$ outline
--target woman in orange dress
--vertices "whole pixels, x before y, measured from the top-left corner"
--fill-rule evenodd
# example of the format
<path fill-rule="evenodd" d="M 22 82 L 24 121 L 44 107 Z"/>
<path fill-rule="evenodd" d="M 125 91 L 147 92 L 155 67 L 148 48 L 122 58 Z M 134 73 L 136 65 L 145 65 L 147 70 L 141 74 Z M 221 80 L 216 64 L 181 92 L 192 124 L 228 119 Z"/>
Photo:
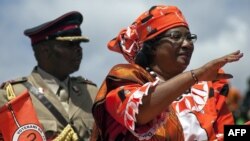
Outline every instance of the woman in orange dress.
<path fill-rule="evenodd" d="M 194 50 L 194 42 L 198 37 L 190 31 L 188 24 L 180 10 L 174 6 L 158 5 L 141 14 L 127 29 L 122 29 L 116 37 L 108 43 L 108 49 L 122 54 L 129 63 L 116 65 L 111 69 L 103 83 L 98 93 L 92 110 L 96 122 L 96 126 L 92 140 L 117 141 L 132 141 L 139 140 L 162 141 L 170 141 L 218 140 L 223 139 L 223 126 L 226 124 L 234 124 L 234 120 L 232 114 L 228 109 L 225 103 L 228 87 L 226 79 L 232 78 L 231 74 L 224 73 L 221 68 L 228 63 L 238 61 L 243 55 L 239 50 L 217 59 L 213 60 L 198 68 L 189 71 L 185 71 L 190 62 L 191 57 Z"/>

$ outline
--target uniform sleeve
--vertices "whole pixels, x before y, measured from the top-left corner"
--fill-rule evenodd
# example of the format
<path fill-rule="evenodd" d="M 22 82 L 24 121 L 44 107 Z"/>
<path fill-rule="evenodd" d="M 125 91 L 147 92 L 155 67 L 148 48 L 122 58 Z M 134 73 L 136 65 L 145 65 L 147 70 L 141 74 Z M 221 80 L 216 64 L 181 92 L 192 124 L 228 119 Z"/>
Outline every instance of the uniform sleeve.
<path fill-rule="evenodd" d="M 5 97 L 4 96 L 6 95 L 4 90 L 0 89 L 0 108 L 4 106 L 5 103 L 7 103 L 7 101 Z M 4 141 L 4 140 L 3 136 L 1 132 L 2 129 L 1 128 L 3 126 L 0 125 L 0 141 Z"/>
<path fill-rule="evenodd" d="M 139 138 L 144 136 L 145 134 L 150 135 L 148 134 L 154 135 L 157 127 L 163 122 L 166 116 L 166 112 L 164 112 L 158 116 L 152 121 L 149 123 L 145 125 L 140 126 L 136 126 L 136 116 L 139 112 L 139 105 L 142 104 L 142 100 L 143 96 L 147 96 L 149 91 L 149 89 L 153 88 L 158 84 L 158 80 L 154 82 L 149 82 L 143 85 L 135 84 L 131 84 L 119 87 L 109 92 L 106 98 L 106 108 L 110 115 L 118 122 L 125 127 L 136 136 Z"/>

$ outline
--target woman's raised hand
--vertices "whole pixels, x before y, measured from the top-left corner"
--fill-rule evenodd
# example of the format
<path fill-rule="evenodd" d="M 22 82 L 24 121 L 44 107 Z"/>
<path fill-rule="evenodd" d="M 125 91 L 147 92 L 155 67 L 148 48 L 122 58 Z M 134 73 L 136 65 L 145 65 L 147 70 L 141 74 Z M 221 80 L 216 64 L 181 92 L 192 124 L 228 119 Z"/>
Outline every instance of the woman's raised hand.
<path fill-rule="evenodd" d="M 199 81 L 207 81 L 223 79 L 228 79 L 234 77 L 230 74 L 224 73 L 219 73 L 219 71 L 217 71 L 228 63 L 235 62 L 239 60 L 243 57 L 243 52 L 242 54 L 239 50 L 234 52 L 219 58 L 213 60 L 207 63 L 201 67 L 195 70 L 193 70 Z"/>

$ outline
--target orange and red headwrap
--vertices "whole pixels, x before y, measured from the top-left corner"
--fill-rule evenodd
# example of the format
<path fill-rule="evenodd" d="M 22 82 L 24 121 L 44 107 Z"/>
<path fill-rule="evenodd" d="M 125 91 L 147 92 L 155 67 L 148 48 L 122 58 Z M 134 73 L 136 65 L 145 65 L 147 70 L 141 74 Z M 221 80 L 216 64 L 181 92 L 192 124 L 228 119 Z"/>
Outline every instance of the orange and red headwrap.
<path fill-rule="evenodd" d="M 178 26 L 186 26 L 188 29 L 188 25 L 182 13 L 178 8 L 174 6 L 170 6 L 158 5 L 159 6 L 154 6 L 152 7 L 147 11 L 142 14 L 134 21 L 132 25 L 125 29 L 122 29 L 116 38 L 115 38 L 108 43 L 108 48 L 113 51 L 123 54 L 126 60 L 131 63 L 134 63 L 135 56 L 142 47 L 143 42 L 144 42 L 155 37 L 161 33 L 171 28 Z"/>

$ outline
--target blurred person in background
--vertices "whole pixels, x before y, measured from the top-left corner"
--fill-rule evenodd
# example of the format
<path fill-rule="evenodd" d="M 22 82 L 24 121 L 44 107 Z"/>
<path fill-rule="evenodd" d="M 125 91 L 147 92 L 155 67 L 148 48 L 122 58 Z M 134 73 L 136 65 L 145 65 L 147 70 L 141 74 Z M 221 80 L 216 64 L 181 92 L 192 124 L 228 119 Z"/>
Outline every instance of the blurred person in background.
<path fill-rule="evenodd" d="M 250 76 L 247 81 L 247 87 L 248 85 L 246 93 L 244 95 L 242 103 L 240 107 L 240 111 L 241 117 L 244 123 L 245 122 L 250 120 Z"/>
<path fill-rule="evenodd" d="M 234 86 L 229 82 L 229 90 L 228 95 L 226 101 L 227 104 L 230 111 L 233 113 L 236 125 L 237 124 L 244 124 L 244 122 L 242 120 L 241 115 L 240 106 L 242 102 L 242 97 L 241 93 L 238 88 L 237 88 Z"/>

